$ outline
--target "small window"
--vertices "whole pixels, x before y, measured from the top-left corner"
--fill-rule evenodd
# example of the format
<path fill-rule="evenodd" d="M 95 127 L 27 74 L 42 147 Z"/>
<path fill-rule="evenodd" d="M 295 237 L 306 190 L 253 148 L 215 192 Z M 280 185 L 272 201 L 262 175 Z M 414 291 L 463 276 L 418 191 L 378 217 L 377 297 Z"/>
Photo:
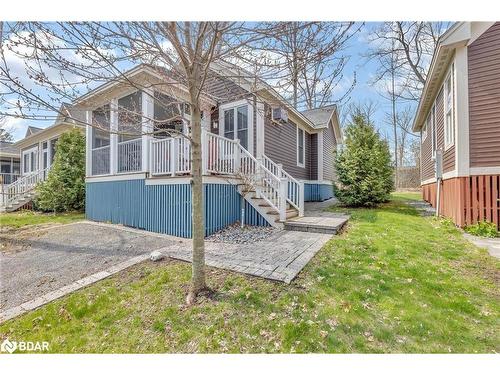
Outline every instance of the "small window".
<path fill-rule="evenodd" d="M 450 72 L 446 78 L 444 86 L 445 92 L 444 91 L 445 97 L 444 113 L 445 119 L 445 126 L 444 133 L 445 149 L 449 148 L 454 144 L 455 132 L 454 107 L 454 65 L 452 64 Z"/>
<path fill-rule="evenodd" d="M 302 167 L 304 166 L 305 152 L 305 134 L 304 130 L 298 127 L 297 128 L 297 165 Z"/>

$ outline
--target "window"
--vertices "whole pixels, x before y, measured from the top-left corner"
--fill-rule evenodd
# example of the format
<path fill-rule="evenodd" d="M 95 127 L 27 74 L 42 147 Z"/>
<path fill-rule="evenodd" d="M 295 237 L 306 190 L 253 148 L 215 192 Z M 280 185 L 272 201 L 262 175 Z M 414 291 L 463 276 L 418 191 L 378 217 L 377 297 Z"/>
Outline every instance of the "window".
<path fill-rule="evenodd" d="M 451 69 L 445 81 L 444 88 L 445 99 L 444 108 L 445 126 L 444 133 L 445 149 L 451 147 L 454 143 L 455 130 L 454 121 L 454 66 L 452 63 Z"/>
<path fill-rule="evenodd" d="M 240 140 L 240 144 L 246 149 L 248 149 L 248 106 L 244 105 L 226 110 L 224 110 L 224 137 L 231 139 L 236 139 Z M 235 122 L 235 117 L 236 119 L 236 125 Z"/>
<path fill-rule="evenodd" d="M 246 149 L 248 149 L 248 106 L 242 106 L 237 108 L 237 137 L 240 141 L 240 144 Z"/>
<path fill-rule="evenodd" d="M 142 91 L 137 91 L 118 100 L 118 142 L 122 142 L 135 139 L 140 137 L 142 130 Z"/>
<path fill-rule="evenodd" d="M 38 147 L 35 147 L 28 150 L 26 150 L 22 152 L 23 158 L 23 173 L 26 174 L 34 172 L 38 170 Z"/>
<path fill-rule="evenodd" d="M 298 127 L 297 128 L 297 165 L 300 166 L 304 167 L 304 161 L 305 157 L 304 153 L 305 149 L 305 134 L 304 130 Z"/>
<path fill-rule="evenodd" d="M 234 109 L 232 109 L 224 111 L 224 137 L 231 139 L 234 139 Z"/>

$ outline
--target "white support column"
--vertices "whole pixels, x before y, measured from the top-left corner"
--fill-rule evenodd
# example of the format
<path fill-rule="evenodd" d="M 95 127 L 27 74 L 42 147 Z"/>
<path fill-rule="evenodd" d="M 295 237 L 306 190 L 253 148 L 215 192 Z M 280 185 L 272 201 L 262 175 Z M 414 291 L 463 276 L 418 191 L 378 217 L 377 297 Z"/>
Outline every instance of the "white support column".
<path fill-rule="evenodd" d="M 240 149 L 240 141 L 241 140 L 237 139 L 235 145 L 234 164 L 234 171 L 235 173 L 239 171 L 240 169 L 241 152 Z"/>
<path fill-rule="evenodd" d="M 299 181 L 299 217 L 303 217 L 304 215 L 304 183 L 303 181 Z"/>
<path fill-rule="evenodd" d="M 281 163 L 275 165 L 277 165 L 277 176 L 278 178 L 282 178 L 282 175 L 283 167 Z"/>
<path fill-rule="evenodd" d="M 286 178 L 280 178 L 279 194 L 280 198 L 279 217 L 282 222 L 286 221 L 286 209 L 287 203 L 286 199 L 288 191 L 288 179 Z"/>
<path fill-rule="evenodd" d="M 118 170 L 118 159 L 117 161 L 118 153 L 118 137 L 117 133 L 118 129 L 118 101 L 116 98 L 111 100 L 110 107 L 110 131 L 111 129 L 110 138 L 110 174 L 115 175 Z"/>
<path fill-rule="evenodd" d="M 178 142 L 175 141 L 178 139 L 183 139 L 181 138 L 176 138 L 172 137 L 170 141 L 171 142 L 170 147 L 170 158 L 171 175 L 174 176 L 175 176 L 176 170 L 176 162 L 177 150 L 177 146 Z"/>
<path fill-rule="evenodd" d="M 92 136 L 92 127 L 88 124 L 91 124 L 92 116 L 92 112 L 90 111 L 86 111 L 86 124 L 87 122 L 86 129 L 86 175 L 87 177 L 92 175 L 92 145 L 93 141 Z"/>
<path fill-rule="evenodd" d="M 141 130 L 142 134 L 142 143 L 141 147 L 142 153 L 141 159 L 142 163 L 142 171 L 146 173 L 149 172 L 151 168 L 150 163 L 150 149 L 151 141 L 153 138 L 152 133 L 154 129 L 153 121 L 154 117 L 154 91 L 151 89 L 145 89 L 142 93 L 142 101 L 141 105 L 142 109 L 142 126 Z"/>
<path fill-rule="evenodd" d="M 456 171 L 458 176 L 468 176 L 470 165 L 469 140 L 469 99 L 468 76 L 468 63 L 467 46 L 457 48 L 455 58 L 455 75 L 454 79 L 455 85 L 454 89 L 455 95 L 455 125 L 455 157 Z"/>
<path fill-rule="evenodd" d="M 323 180 L 324 174 L 324 152 L 323 154 L 324 148 L 324 133 L 325 132 L 321 131 L 317 134 L 317 168 L 318 168 L 317 173 L 317 179 L 321 181 Z"/>
<path fill-rule="evenodd" d="M 256 115 L 256 143 L 257 141 L 256 150 L 256 157 L 260 157 L 265 154 L 264 140 L 265 132 L 265 106 L 263 102 L 260 102 L 257 98 L 257 104 L 256 108 L 257 112 Z"/>

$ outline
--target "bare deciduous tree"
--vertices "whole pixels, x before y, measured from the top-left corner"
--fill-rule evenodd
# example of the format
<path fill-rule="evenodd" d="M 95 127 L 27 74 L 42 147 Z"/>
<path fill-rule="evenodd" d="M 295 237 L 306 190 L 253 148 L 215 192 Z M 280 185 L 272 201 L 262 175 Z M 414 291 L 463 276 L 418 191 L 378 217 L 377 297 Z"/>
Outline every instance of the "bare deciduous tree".
<path fill-rule="evenodd" d="M 237 94 L 230 90 L 219 92 L 220 97 L 208 96 L 206 88 L 217 74 L 212 68 L 212 64 L 228 64 L 244 60 L 244 53 L 269 36 L 258 28 L 241 23 L 225 22 L 120 22 L 98 23 L 94 22 L 62 23 L 29 22 L 25 23 L 5 23 L 2 28 L 3 38 L 0 54 L 0 85 L 4 94 L 0 114 L 28 119 L 54 119 L 59 116 L 70 117 L 75 121 L 91 127 L 105 138 L 115 136 L 132 139 L 145 135 L 156 135 L 177 134 L 188 139 L 191 145 L 193 245 L 192 284 L 186 302 L 193 303 L 197 294 L 206 288 L 204 249 L 203 196 L 202 192 L 201 113 L 210 103 L 236 99 Z M 125 102 L 119 100 L 98 109 L 90 122 L 65 110 L 61 102 L 80 103 L 86 92 L 105 82 L 115 82 L 123 91 L 142 91 L 151 101 L 165 109 L 165 117 L 160 119 L 153 117 L 145 118 L 138 99 L 132 96 Z M 156 79 L 148 79 L 139 76 L 132 78 L 124 72 L 139 64 L 153 71 Z M 252 72 L 234 68 L 235 76 L 229 79 L 257 79 Z M 183 133 L 176 126 L 177 121 L 184 121 L 182 115 L 187 109 L 190 114 L 190 122 Z M 176 101 L 179 83 L 188 89 L 186 97 Z M 110 128 L 111 116 L 118 117 L 118 129 Z M 166 94 L 160 96 L 153 94 L 157 88 Z"/>
<path fill-rule="evenodd" d="M 353 22 L 282 22 L 263 24 L 261 31 L 270 36 L 268 43 L 264 45 L 264 53 L 267 58 L 267 64 L 272 73 L 273 79 L 295 107 L 311 109 L 340 101 L 350 93 L 356 82 L 355 76 L 346 88 L 335 97 L 335 88 L 344 81 L 344 69 L 350 57 L 344 53 L 350 41 L 362 27 L 362 23 L 357 24 Z"/>

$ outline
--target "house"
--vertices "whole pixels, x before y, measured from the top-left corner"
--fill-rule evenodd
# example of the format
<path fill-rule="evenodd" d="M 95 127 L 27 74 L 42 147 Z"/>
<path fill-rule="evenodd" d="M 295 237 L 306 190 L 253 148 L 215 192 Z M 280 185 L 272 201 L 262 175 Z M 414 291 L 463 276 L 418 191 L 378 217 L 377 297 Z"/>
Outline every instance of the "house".
<path fill-rule="evenodd" d="M 333 152 L 342 139 L 336 106 L 332 106 L 301 112 L 291 106 L 271 87 L 262 82 L 243 78 L 229 66 L 215 66 L 201 98 L 202 114 L 202 150 L 206 235 L 241 220 L 241 212 L 244 207 L 244 220 L 247 224 L 280 226 L 289 218 L 303 215 L 304 201 L 332 198 L 333 164 Z M 189 98 L 187 88 L 173 79 L 169 72 L 154 66 L 140 65 L 124 73 L 128 84 L 118 79 L 107 82 L 78 99 L 73 105 L 86 109 L 87 128 L 86 133 L 86 215 L 88 219 L 118 223 L 133 227 L 184 237 L 191 237 L 191 188 L 190 181 L 191 161 L 189 140 L 181 135 L 190 133 L 190 107 L 185 104 Z M 251 181 L 251 193 L 242 192 L 242 180 Z M 165 107 L 165 102 L 177 103 L 174 110 Z M 122 113 L 133 113 L 128 118 Z"/>
<path fill-rule="evenodd" d="M 25 137 L 11 145 L 13 152 L 13 156 L 17 159 L 17 171 L 21 175 L 14 178 L 9 184 L 4 186 L 2 193 L 2 201 L 1 210 L 12 211 L 24 206 L 31 202 L 34 193 L 33 188 L 38 182 L 42 181 L 47 177 L 47 173 L 53 162 L 56 151 L 56 144 L 60 135 L 69 130 L 75 128 L 79 128 L 83 133 L 86 127 L 82 121 L 83 112 L 67 103 L 63 103 L 54 124 L 44 129 L 32 126 L 28 126 Z M 14 162 L 14 171 L 16 166 Z M 65 112 L 66 116 L 62 115 Z"/>
<path fill-rule="evenodd" d="M 20 162 L 19 151 L 17 147 L 11 142 L 5 141 L 0 141 L 0 185 L 7 185 L 15 181 L 19 177 L 20 173 Z"/>
<path fill-rule="evenodd" d="M 413 131 L 421 133 L 421 182 L 424 199 L 439 209 L 441 215 L 449 217 L 459 226 L 469 225 L 481 221 L 495 222 L 498 228 L 500 221 L 500 27 L 500 22 L 457 22 L 440 38 L 434 54 L 413 125 Z"/>

